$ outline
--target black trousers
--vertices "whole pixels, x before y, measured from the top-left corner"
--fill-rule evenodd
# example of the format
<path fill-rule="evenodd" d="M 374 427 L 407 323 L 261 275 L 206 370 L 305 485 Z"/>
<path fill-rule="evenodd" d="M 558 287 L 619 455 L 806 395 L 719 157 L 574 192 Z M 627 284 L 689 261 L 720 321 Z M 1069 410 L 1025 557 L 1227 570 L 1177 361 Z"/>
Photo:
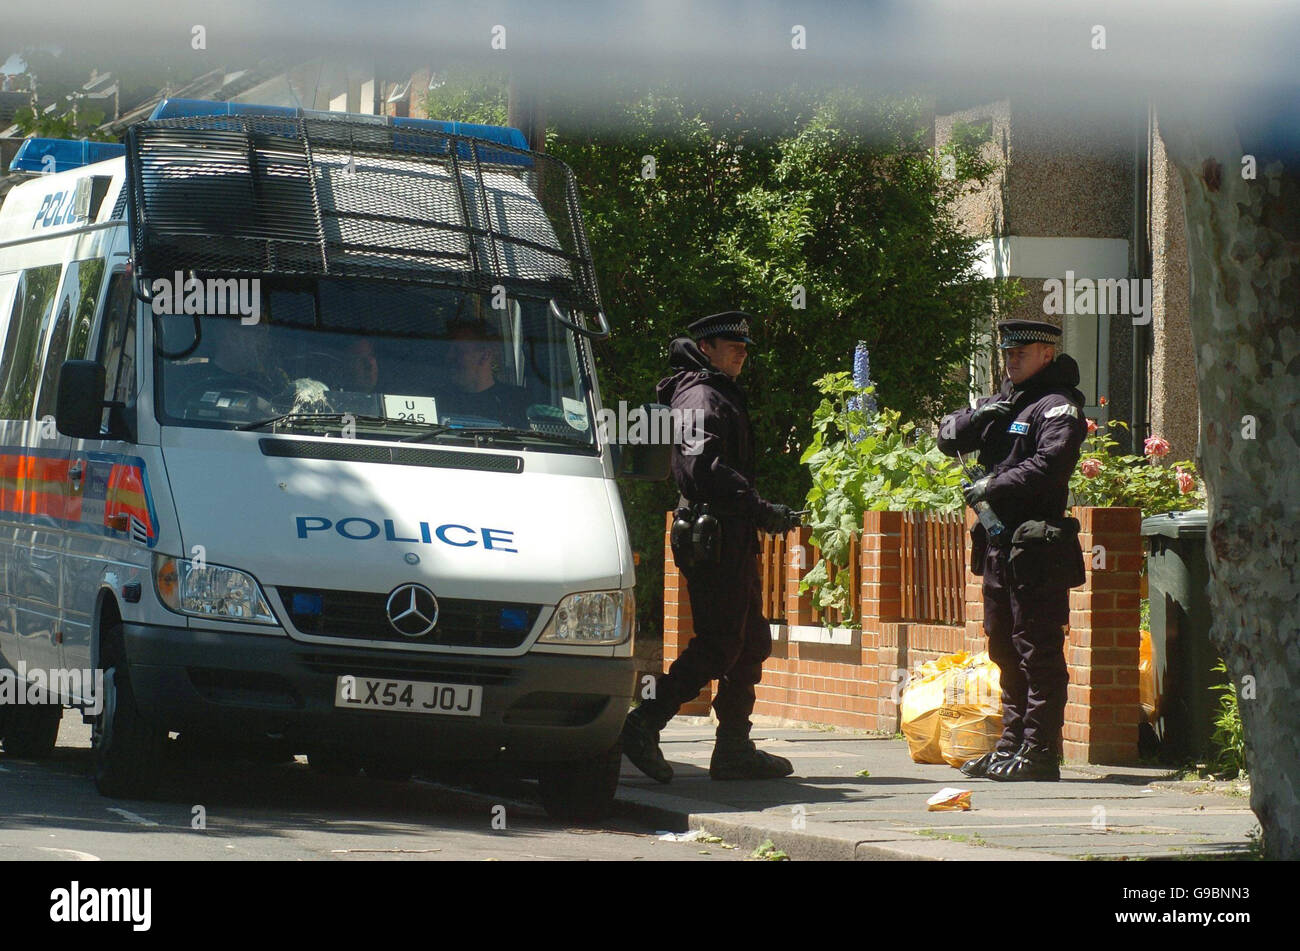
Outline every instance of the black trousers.
<path fill-rule="evenodd" d="M 755 699 L 755 686 L 761 681 L 762 665 L 772 652 L 769 620 L 763 615 L 760 577 L 756 557 L 749 549 L 743 555 L 737 546 L 724 545 L 720 565 L 682 569 L 690 598 L 695 635 L 666 673 L 658 678 L 654 699 L 640 705 L 659 727 L 668 722 L 682 704 L 694 698 L 709 681 L 719 681 L 713 704 L 721 735 L 748 736 Z"/>
<path fill-rule="evenodd" d="M 1003 711 L 1003 731 L 996 748 L 1001 751 L 1015 751 L 1023 743 L 1058 753 L 1067 698 L 1068 671 L 1063 649 L 1069 614 L 1068 587 L 1016 588 L 1009 575 L 1008 550 L 991 545 L 985 555 L 983 575 L 984 625 L 991 660 L 999 666 Z"/>

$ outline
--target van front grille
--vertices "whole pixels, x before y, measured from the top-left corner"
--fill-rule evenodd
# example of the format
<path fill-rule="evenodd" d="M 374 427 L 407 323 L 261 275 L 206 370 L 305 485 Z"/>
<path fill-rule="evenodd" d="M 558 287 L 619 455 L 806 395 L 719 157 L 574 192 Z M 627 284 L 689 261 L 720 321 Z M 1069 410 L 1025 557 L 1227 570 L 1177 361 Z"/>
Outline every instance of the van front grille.
<path fill-rule="evenodd" d="M 282 587 L 275 588 L 295 629 L 304 635 L 406 644 L 503 649 L 517 648 L 526 640 L 541 611 L 541 605 L 520 603 L 444 598 L 438 599 L 439 610 L 436 624 L 430 632 L 418 637 L 409 637 L 394 629 L 387 616 L 388 593 L 380 593 Z"/>

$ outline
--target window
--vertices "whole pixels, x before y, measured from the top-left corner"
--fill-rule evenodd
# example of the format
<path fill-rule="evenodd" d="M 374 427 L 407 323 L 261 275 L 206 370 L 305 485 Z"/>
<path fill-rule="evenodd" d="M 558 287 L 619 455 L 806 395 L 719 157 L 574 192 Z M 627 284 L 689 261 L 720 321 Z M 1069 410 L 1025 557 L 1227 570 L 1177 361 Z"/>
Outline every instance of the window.
<path fill-rule="evenodd" d="M 1105 410 L 1098 406 L 1098 393 L 1104 395 L 1102 374 L 1108 357 L 1108 345 L 1110 318 L 1107 314 L 1091 315 L 1084 314 L 1073 316 L 1064 323 L 1061 349 L 1075 359 L 1079 366 L 1081 379 L 1078 388 L 1085 396 L 1085 408 L 1090 416 L 1096 417 L 1099 412 L 1104 416 Z"/>
<path fill-rule="evenodd" d="M 106 368 L 104 400 L 130 403 L 136 396 L 135 351 L 135 311 L 129 277 L 124 271 L 112 274 L 108 287 L 98 358 Z M 102 429 L 107 429 L 108 411 L 106 407 Z"/>
<path fill-rule="evenodd" d="M 5 338 L 3 356 L 0 360 L 0 419 L 24 419 L 30 416 L 38 383 L 41 345 L 55 300 L 62 268 L 60 264 L 26 269 L 21 273 Z"/>
<path fill-rule="evenodd" d="M 20 276 L 18 272 L 11 272 L 0 275 L 0 336 L 4 336 L 5 320 L 10 313 L 14 295 Z"/>
<path fill-rule="evenodd" d="M 37 402 L 36 417 L 40 419 L 54 413 L 61 367 L 64 360 L 85 359 L 88 340 L 100 294 L 105 265 L 103 258 L 71 263 L 64 284 L 65 296 L 53 329 L 46 359 L 46 368 Z"/>
<path fill-rule="evenodd" d="M 493 309 L 491 298 L 470 292 L 362 279 L 267 279 L 260 285 L 261 321 L 250 326 L 231 316 L 200 317 L 196 344 L 196 318 L 184 315 L 158 318 L 160 349 L 156 377 L 161 423 L 221 427 L 261 425 L 289 413 L 299 418 L 282 422 L 285 427 L 336 427 L 327 417 L 351 414 L 357 422 L 356 438 L 467 438 L 448 431 L 458 428 L 511 429 L 539 435 L 528 446 L 590 451 L 594 444 L 587 390 L 574 335 L 551 317 L 544 300 L 504 297 L 502 309 Z M 431 433 L 390 425 L 389 420 L 428 424 Z"/>

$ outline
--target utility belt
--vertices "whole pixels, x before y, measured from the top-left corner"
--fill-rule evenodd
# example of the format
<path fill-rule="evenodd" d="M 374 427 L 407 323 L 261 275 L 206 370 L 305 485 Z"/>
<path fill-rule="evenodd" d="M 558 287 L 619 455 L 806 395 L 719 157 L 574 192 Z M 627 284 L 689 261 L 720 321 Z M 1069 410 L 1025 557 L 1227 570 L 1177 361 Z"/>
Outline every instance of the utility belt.
<path fill-rule="evenodd" d="M 1001 535 L 1010 542 L 997 546 L 1009 550 L 1008 561 L 1010 579 L 1015 590 L 1024 590 L 1041 587 L 1076 587 L 1082 585 L 1086 579 L 1082 550 L 1078 539 L 1080 524 L 1077 519 L 1068 516 L 1045 520 L 1026 520 L 1013 531 L 1008 530 Z M 985 554 L 990 542 L 982 524 L 977 523 L 972 530 L 971 572 L 982 576 Z"/>
<path fill-rule="evenodd" d="M 716 565 L 720 563 L 721 547 L 721 525 L 718 518 L 717 506 L 711 503 L 692 503 L 683 497 L 679 501 L 670 531 L 670 545 L 675 565 L 680 569 Z"/>

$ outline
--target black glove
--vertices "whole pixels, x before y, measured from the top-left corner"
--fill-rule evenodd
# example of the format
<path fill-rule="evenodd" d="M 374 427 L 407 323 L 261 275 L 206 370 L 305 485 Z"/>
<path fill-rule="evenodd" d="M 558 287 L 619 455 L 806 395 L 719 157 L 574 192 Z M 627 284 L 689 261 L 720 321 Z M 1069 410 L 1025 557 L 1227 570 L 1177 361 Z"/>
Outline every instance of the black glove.
<path fill-rule="evenodd" d="M 801 516 L 795 515 L 788 506 L 781 504 L 770 504 L 759 525 L 765 533 L 776 534 L 782 533 L 801 524 Z"/>
<path fill-rule="evenodd" d="M 971 484 L 963 485 L 962 493 L 968 505 L 973 508 L 978 502 L 986 500 L 987 492 L 992 476 L 986 476 Z"/>
<path fill-rule="evenodd" d="M 971 418 L 971 424 L 982 428 L 987 424 L 995 420 L 1004 420 L 1010 418 L 1014 412 L 1014 399 L 995 401 L 984 404 L 973 412 Z"/>

